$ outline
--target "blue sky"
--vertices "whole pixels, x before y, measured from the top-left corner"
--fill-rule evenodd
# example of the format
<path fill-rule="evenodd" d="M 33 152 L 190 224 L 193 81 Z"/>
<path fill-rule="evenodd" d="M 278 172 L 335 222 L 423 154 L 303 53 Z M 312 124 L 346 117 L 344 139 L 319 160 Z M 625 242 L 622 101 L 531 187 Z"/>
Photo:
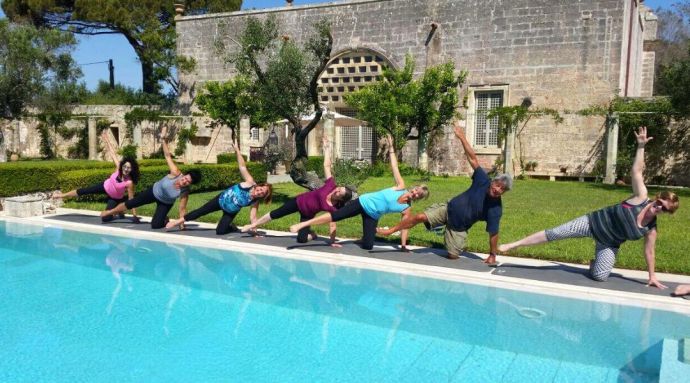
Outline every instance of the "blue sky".
<path fill-rule="evenodd" d="M 141 69 L 133 50 L 123 37 L 116 35 L 100 35 L 98 36 L 79 36 L 79 45 L 74 53 L 74 57 L 77 63 L 86 64 L 113 59 L 115 68 L 115 81 L 127 86 L 139 89 L 141 88 Z M 92 89 L 96 86 L 99 80 L 108 80 L 108 71 L 106 63 L 90 65 L 83 65 L 82 69 L 87 86 Z M 285 5 L 285 0 L 243 0 L 243 9 L 276 7 Z M 671 0 L 646 0 L 645 2 L 650 8 L 655 9 L 659 7 L 668 7 L 675 1 Z M 324 0 L 295 0 L 294 5 L 329 2 Z M 0 11 L 0 17 L 5 15 Z"/>

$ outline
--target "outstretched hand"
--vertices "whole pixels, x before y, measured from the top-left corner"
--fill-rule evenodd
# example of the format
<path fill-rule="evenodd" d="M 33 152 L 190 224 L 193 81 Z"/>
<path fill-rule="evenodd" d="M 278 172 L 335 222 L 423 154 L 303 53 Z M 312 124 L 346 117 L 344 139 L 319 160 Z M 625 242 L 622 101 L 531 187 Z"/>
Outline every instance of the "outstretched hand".
<path fill-rule="evenodd" d="M 648 137 L 647 134 L 647 127 L 645 126 L 641 126 L 637 132 L 634 132 L 638 146 L 643 146 L 647 143 L 653 139 L 653 137 Z"/>
<path fill-rule="evenodd" d="M 465 133 L 459 122 L 459 121 L 456 120 L 454 123 L 454 132 L 456 136 L 456 137 L 460 139 L 465 137 Z"/>
<path fill-rule="evenodd" d="M 160 137 L 165 140 L 167 137 L 168 131 L 168 127 L 167 125 L 163 125 L 160 131 Z"/>

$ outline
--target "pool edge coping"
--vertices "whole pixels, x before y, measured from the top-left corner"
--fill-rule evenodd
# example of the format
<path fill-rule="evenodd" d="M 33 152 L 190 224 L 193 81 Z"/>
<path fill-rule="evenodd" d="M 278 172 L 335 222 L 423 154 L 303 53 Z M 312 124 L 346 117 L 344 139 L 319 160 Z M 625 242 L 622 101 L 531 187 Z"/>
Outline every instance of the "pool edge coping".
<path fill-rule="evenodd" d="M 213 239 L 188 236 L 168 235 L 166 231 L 154 232 L 142 232 L 119 227 L 101 227 L 88 224 L 45 219 L 55 215 L 50 215 L 27 218 L 18 218 L 0 215 L 0 219 L 9 222 L 40 224 L 49 227 L 60 227 L 85 232 L 168 242 L 224 250 L 253 252 L 268 256 L 386 272 L 457 282 L 564 297 L 670 311 L 690 316 L 690 306 L 685 299 L 593 287 L 589 287 L 493 274 L 490 268 L 485 272 L 459 269 L 406 262 L 330 253 L 311 250 L 291 249 L 287 252 L 283 247 L 234 241 L 230 249 L 228 245 L 229 241 L 223 238 Z M 553 261 L 547 261 L 503 256 L 499 256 L 502 262 L 516 263 L 529 266 L 553 265 Z M 690 277 L 682 275 L 657 273 L 676 283 L 690 283 Z M 613 269 L 626 277 L 638 277 L 641 272 L 646 279 L 646 272 L 623 269 Z M 73 213 L 97 215 L 96 212 L 72 209 L 59 209 L 58 214 Z M 276 235 L 289 236 L 292 233 L 266 231 Z M 199 227 L 212 228 L 216 226 L 206 223 L 199 223 Z M 557 262 L 574 267 L 584 268 L 587 266 Z"/>

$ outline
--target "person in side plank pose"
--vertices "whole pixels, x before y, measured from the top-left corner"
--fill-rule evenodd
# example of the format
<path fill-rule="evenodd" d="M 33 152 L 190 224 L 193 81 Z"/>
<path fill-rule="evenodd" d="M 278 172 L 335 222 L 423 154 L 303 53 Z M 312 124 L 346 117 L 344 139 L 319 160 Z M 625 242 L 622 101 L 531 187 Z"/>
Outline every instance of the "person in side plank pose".
<path fill-rule="evenodd" d="M 111 209 L 121 203 L 133 198 L 135 186 L 138 182 L 140 177 L 139 165 L 135 158 L 124 157 L 119 160 L 115 150 L 108 136 L 107 131 L 103 131 L 101 137 L 105 144 L 108 154 L 115 166 L 115 170 L 108 179 L 101 183 L 83 188 L 72 190 L 66 193 L 58 193 L 53 196 L 60 199 L 77 197 L 86 195 L 101 194 L 107 195 L 106 209 Z M 132 221 L 139 222 L 135 209 L 132 209 Z M 103 223 L 113 220 L 115 217 L 111 215 L 102 218 Z M 120 214 L 120 218 L 124 218 L 124 214 Z M 127 191 L 127 197 L 124 196 Z"/>
<path fill-rule="evenodd" d="M 679 207 L 679 198 L 674 192 L 662 191 L 655 196 L 654 200 L 650 200 L 643 176 L 644 164 L 644 147 L 653 137 L 647 137 L 647 127 L 642 127 L 636 132 L 637 148 L 631 171 L 632 196 L 620 203 L 587 214 L 554 228 L 538 232 L 517 241 L 499 246 L 499 251 L 504 252 L 523 246 L 530 246 L 552 241 L 570 238 L 590 237 L 595 240 L 595 258 L 590 265 L 590 276 L 597 281 L 606 281 L 613 268 L 617 254 L 622 243 L 629 240 L 637 240 L 644 237 L 644 255 L 647 263 L 649 276 L 647 285 L 663 289 L 667 287 L 657 280 L 655 273 L 655 246 L 657 235 L 657 215 L 664 213 L 673 214 Z"/>
<path fill-rule="evenodd" d="M 137 194 L 134 198 L 119 204 L 115 207 L 101 212 L 101 217 L 107 217 L 117 215 L 123 212 L 127 209 L 131 209 L 156 202 L 156 209 L 151 222 L 151 227 L 154 229 L 164 228 L 168 220 L 167 215 L 177 199 L 180 198 L 179 209 L 180 216 L 184 216 L 188 199 L 189 190 L 189 186 L 199 182 L 201 178 L 201 173 L 197 170 L 192 170 L 185 174 L 181 172 L 173 160 L 167 144 L 167 125 L 161 129 L 160 135 L 162 142 L 162 147 L 169 170 L 169 174 L 165 176 L 154 184 L 153 186 L 142 192 Z"/>
<path fill-rule="evenodd" d="M 235 217 L 243 207 L 251 206 L 250 215 L 251 222 L 255 222 L 260 200 L 269 205 L 272 195 L 272 185 L 265 183 L 256 183 L 247 168 L 245 161 L 237 144 L 233 144 L 237 159 L 239 171 L 243 181 L 232 185 L 201 207 L 185 215 L 180 215 L 179 219 L 169 221 L 165 228 L 170 229 L 177 226 L 183 227 L 186 221 L 196 220 L 200 217 L 216 211 L 223 211 L 223 215 L 217 225 L 216 230 L 216 235 L 223 235 L 235 230 L 237 228 L 232 224 Z"/>
<path fill-rule="evenodd" d="M 460 140 L 469 163 L 474 171 L 470 188 L 447 202 L 432 205 L 423 212 L 409 216 L 392 228 L 378 228 L 379 235 L 389 235 L 397 231 L 411 228 L 421 222 L 430 230 L 437 227 L 445 226 L 444 242 L 447 250 L 449 259 L 458 259 L 464 249 L 469 229 L 478 221 L 485 221 L 489 240 L 490 253 L 484 262 L 492 266 L 496 266 L 496 255 L 498 243 L 499 225 L 502 214 L 502 204 L 501 197 L 504 193 L 512 188 L 512 178 L 506 174 L 502 174 L 490 179 L 485 171 L 481 168 L 477 157 L 458 122 L 456 120 L 454 129 L 455 135 Z"/>
<path fill-rule="evenodd" d="M 403 220 L 410 215 L 410 206 L 413 201 L 428 197 L 429 191 L 426 186 L 421 185 L 406 189 L 404 180 L 399 172 L 397 158 L 394 149 L 392 136 L 387 135 L 390 158 L 390 163 L 396 186 L 375 192 L 364 194 L 332 213 L 327 213 L 291 226 L 289 231 L 296 233 L 308 226 L 335 222 L 358 215 L 362 217 L 362 233 L 361 248 L 372 250 L 376 233 L 376 226 L 380 217 L 385 214 L 397 212 L 402 214 Z M 403 230 L 401 236 L 401 246 L 405 251 L 408 235 L 407 230 Z"/>
<path fill-rule="evenodd" d="M 323 139 L 324 159 L 324 174 L 326 178 L 324 185 L 317 189 L 300 194 L 294 198 L 290 199 L 278 208 L 266 214 L 259 219 L 251 224 L 242 227 L 241 231 L 254 231 L 257 227 L 279 218 L 298 212 L 300 215 L 300 223 L 313 218 L 318 213 L 322 211 L 332 213 L 341 208 L 352 198 L 352 191 L 346 187 L 338 187 L 332 174 L 332 146 L 325 135 Z M 316 239 L 316 235 L 308 226 L 299 230 L 297 237 L 297 243 L 305 243 L 312 239 Z M 332 246 L 337 247 L 341 246 L 336 241 L 336 226 L 335 222 L 331 222 L 330 227 L 330 242 Z"/>

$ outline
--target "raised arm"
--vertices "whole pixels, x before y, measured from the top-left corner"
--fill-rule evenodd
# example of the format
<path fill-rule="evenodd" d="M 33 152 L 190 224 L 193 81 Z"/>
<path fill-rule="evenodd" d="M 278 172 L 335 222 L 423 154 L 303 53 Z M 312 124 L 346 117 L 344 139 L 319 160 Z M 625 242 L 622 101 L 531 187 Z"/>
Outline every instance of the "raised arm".
<path fill-rule="evenodd" d="M 244 180 L 244 187 L 254 186 L 255 182 L 252 176 L 249 172 L 246 166 L 246 163 L 242 154 L 239 147 L 235 141 L 233 145 L 237 159 L 238 167 L 241 175 Z"/>
<path fill-rule="evenodd" d="M 647 189 L 644 183 L 644 178 L 643 173 L 645 165 L 644 162 L 644 148 L 647 142 L 653 139 L 652 137 L 647 137 L 647 127 L 642 127 L 635 133 L 637 144 L 637 148 L 631 171 L 631 181 L 633 193 L 633 197 L 631 202 L 636 204 L 645 200 L 648 194 Z"/>
<path fill-rule="evenodd" d="M 386 134 L 386 139 L 388 143 L 390 162 L 391 168 L 394 178 L 396 184 L 395 188 L 398 190 L 402 190 L 405 189 L 405 182 L 401 175 L 399 171 L 397 158 L 394 145 L 392 136 L 390 134 Z"/>
<path fill-rule="evenodd" d="M 327 179 L 332 177 L 332 147 L 330 142 L 324 133 L 322 140 L 323 148 L 324 162 L 323 160 L 324 172 L 325 178 Z"/>
<path fill-rule="evenodd" d="M 168 129 L 167 125 L 164 125 L 161 130 L 160 133 L 161 142 L 164 155 L 171 174 L 174 176 L 180 175 L 180 170 L 174 162 L 167 143 L 167 139 Z"/>
<path fill-rule="evenodd" d="M 476 154 L 467 139 L 464 131 L 460 125 L 458 121 L 455 121 L 454 126 L 454 130 L 456 137 L 460 140 L 464 150 L 467 158 L 473 170 L 479 168 L 479 162 L 477 158 Z"/>
<path fill-rule="evenodd" d="M 117 170 L 119 167 L 119 160 L 116 152 L 109 138 L 107 130 L 104 130 L 101 135 L 101 137 L 104 142 L 105 143 L 107 152 L 111 159 L 111 160 L 115 165 Z"/>

